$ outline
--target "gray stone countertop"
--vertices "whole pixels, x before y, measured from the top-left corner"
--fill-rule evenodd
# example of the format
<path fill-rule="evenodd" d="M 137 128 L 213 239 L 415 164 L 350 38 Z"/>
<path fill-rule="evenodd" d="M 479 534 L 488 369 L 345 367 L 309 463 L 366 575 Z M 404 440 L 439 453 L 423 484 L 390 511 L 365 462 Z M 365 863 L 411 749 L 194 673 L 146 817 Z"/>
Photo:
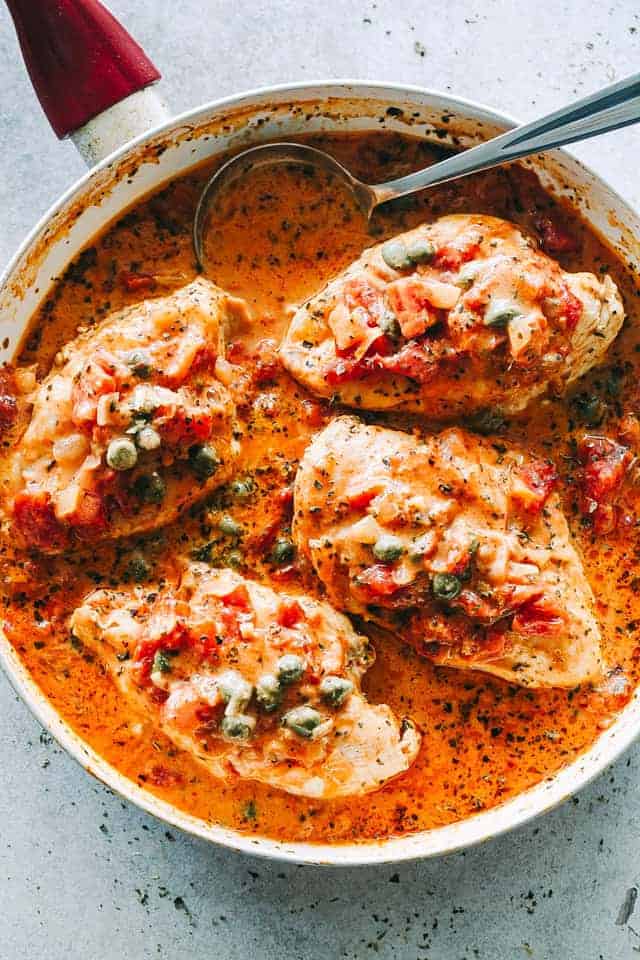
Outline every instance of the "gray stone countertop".
<path fill-rule="evenodd" d="M 640 955 L 640 905 L 634 910 L 634 892 L 640 885 L 640 744 L 578 796 L 539 821 L 465 853 L 409 865 L 341 870 L 280 865 L 222 851 L 163 826 L 94 782 L 46 736 L 2 676 L 0 692 L 0 960 L 130 960 L 214 958 L 224 960 L 319 960 L 375 957 L 420 960 L 617 960 Z M 387 0 L 248 0 L 233 4 L 215 0 L 115 0 L 110 4 L 163 71 L 163 93 L 176 110 L 243 89 L 278 82 L 336 77 L 394 80 L 428 86 L 485 102 L 527 119 L 636 71 L 640 60 L 640 11 L 632 0 L 507 2 L 495 0 L 453 0 L 441 5 L 408 0 L 401 4 Z M 70 142 L 57 143 L 32 95 L 6 9 L 0 7 L 0 142 L 0 263 L 48 206 L 84 169 Z M 640 205 L 640 131 L 633 128 L 575 148 L 635 206 Z"/>

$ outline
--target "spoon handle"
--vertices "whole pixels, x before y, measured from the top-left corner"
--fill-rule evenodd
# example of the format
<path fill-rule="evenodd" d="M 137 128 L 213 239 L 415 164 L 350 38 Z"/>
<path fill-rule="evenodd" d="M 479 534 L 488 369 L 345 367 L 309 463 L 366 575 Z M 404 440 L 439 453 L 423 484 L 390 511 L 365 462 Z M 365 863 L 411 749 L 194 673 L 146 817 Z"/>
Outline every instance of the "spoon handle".
<path fill-rule="evenodd" d="M 505 163 L 507 161 L 538 153 L 627 126 L 640 121 L 640 73 L 623 80 L 535 121 L 516 127 L 469 150 L 464 151 L 425 169 L 385 183 L 372 186 L 376 204 Z"/>
<path fill-rule="evenodd" d="M 13 18 L 26 65 L 40 102 L 56 134 L 61 138 L 77 130 L 97 115 L 159 79 L 161 74 L 125 29 L 98 0 L 5 0 Z"/>

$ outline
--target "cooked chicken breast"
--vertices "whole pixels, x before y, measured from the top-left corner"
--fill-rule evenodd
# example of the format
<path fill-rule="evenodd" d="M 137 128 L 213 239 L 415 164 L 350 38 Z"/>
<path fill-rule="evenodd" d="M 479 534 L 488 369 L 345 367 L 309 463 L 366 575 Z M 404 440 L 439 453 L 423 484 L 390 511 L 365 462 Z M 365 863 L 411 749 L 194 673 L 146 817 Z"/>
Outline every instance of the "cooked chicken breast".
<path fill-rule="evenodd" d="M 482 670 L 523 685 L 572 687 L 601 675 L 600 632 L 592 611 L 592 595 L 553 488 L 556 480 L 552 463 L 529 459 L 514 450 L 509 452 L 455 428 L 420 442 L 410 435 L 340 417 L 323 430 L 307 450 L 297 473 L 294 496 L 294 536 L 301 550 L 309 557 L 333 605 L 395 631 L 424 655 L 443 665 Z"/>
<path fill-rule="evenodd" d="M 347 619 L 332 608 L 309 597 L 280 595 L 227 569 L 218 570 L 194 562 L 185 569 L 179 584 L 96 591 L 70 617 L 72 634 L 100 655 L 125 696 L 135 700 L 177 745 L 191 753 L 217 777 L 257 780 L 294 794 L 325 799 L 369 792 L 408 768 L 417 754 L 420 738 L 410 721 L 398 722 L 387 705 L 370 705 L 360 691 L 360 680 L 374 658 L 367 639 L 356 634 Z"/>
<path fill-rule="evenodd" d="M 31 420 L 15 449 L 5 499 L 13 534 L 22 545 L 50 553 L 61 551 L 79 541 L 112 538 L 152 529 L 171 521 L 184 508 L 227 479 L 232 469 L 235 447 L 232 432 L 234 408 L 229 393 L 216 376 L 217 366 L 224 355 L 223 323 L 243 305 L 207 281 L 199 279 L 168 297 L 148 300 L 109 317 L 68 344 L 53 369 L 33 393 Z"/>
<path fill-rule="evenodd" d="M 615 284 L 607 275 L 600 279 L 590 273 L 567 273 L 514 224 L 497 218 L 480 215 L 452 215 L 424 225 L 365 251 L 359 259 L 296 312 L 281 348 L 282 361 L 290 373 L 313 392 L 361 409 L 414 411 L 436 418 L 450 418 L 491 409 L 513 414 L 525 408 L 532 399 L 553 385 L 559 391 L 599 362 L 623 323 L 623 306 Z"/>

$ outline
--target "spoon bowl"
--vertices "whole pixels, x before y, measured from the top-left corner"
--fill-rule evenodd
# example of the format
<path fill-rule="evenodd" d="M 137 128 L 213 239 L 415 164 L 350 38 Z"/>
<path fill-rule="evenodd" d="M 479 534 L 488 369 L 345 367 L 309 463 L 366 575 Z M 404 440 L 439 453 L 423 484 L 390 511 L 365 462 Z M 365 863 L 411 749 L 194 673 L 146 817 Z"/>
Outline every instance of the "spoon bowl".
<path fill-rule="evenodd" d="M 262 145 L 248 149 L 233 157 L 219 168 L 207 182 L 200 196 L 196 209 L 193 228 L 193 240 L 197 261 L 202 268 L 205 263 L 205 237 L 211 216 L 226 191 L 240 180 L 264 167 L 282 165 L 286 166 L 295 165 L 306 167 L 314 171 L 319 170 L 338 178 L 352 196 L 368 222 L 375 207 L 381 202 L 377 197 L 376 188 L 361 182 L 333 157 L 319 149 L 299 143 L 282 142 Z"/>

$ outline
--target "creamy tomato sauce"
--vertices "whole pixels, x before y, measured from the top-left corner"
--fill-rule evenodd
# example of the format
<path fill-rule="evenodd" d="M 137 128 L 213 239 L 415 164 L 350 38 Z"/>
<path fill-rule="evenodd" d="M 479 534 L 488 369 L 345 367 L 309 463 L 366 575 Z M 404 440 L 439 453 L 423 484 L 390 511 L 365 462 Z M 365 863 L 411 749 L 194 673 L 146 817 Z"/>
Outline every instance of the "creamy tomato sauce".
<path fill-rule="evenodd" d="M 240 500 L 226 487 L 186 514 L 182 520 L 151 535 L 94 547 L 60 558 L 14 555 L 6 542 L 2 549 L 3 579 L 12 581 L 4 601 L 5 629 L 27 667 L 65 720 L 119 771 L 171 803 L 204 820 L 279 839 L 334 842 L 366 840 L 441 826 L 494 806 L 548 777 L 587 748 L 629 697 L 638 679 L 639 515 L 634 473 L 607 486 L 584 437 L 601 435 L 628 447 L 632 458 L 640 449 L 638 374 L 639 344 L 634 280 L 584 225 L 551 202 L 531 173 L 516 167 L 482 174 L 383 209 L 375 215 L 372 237 L 350 199 L 322 177 L 297 168 L 257 175 L 225 203 L 208 237 L 208 269 L 212 280 L 249 303 L 252 321 L 228 333 L 228 356 L 247 373 L 239 414 L 242 430 L 238 479 L 250 478 L 251 496 Z M 563 504 L 595 596 L 605 658 L 612 672 L 601 689 L 527 690 L 480 673 L 437 667 L 413 654 L 400 640 L 372 630 L 378 659 L 363 683 L 371 702 L 387 702 L 398 715 L 412 715 L 424 735 L 420 755 L 409 771 L 366 798 L 325 802 L 301 798 L 252 782 L 217 781 L 126 704 L 99 661 L 70 637 L 68 615 L 96 585 L 117 587 L 143 560 L 155 581 L 172 572 L 177 554 L 235 568 L 257 580 L 321 595 L 319 583 L 289 551 L 292 479 L 307 443 L 337 410 L 312 398 L 281 369 L 275 350 L 295 307 L 373 243 L 441 215 L 461 212 L 485 213 L 507 218 L 538 234 L 548 252 L 570 270 L 609 271 L 622 290 L 629 317 L 603 365 L 577 384 L 568 398 L 537 401 L 521 416 L 489 423 L 497 445 L 519 445 L 539 457 L 552 457 L 560 473 Z M 203 168 L 167 186 L 125 214 L 76 259 L 35 318 L 18 365 L 37 364 L 38 379 L 48 371 L 61 345 L 111 312 L 148 296 L 170 293 L 198 275 L 190 237 L 197 196 L 210 168 Z M 441 157 L 439 148 L 394 134 L 315 137 L 311 142 L 331 152 L 363 179 L 378 181 L 402 174 Z M 426 425 L 416 417 L 366 413 L 366 420 L 409 430 Z M 231 516 L 244 529 L 241 537 L 222 534 L 218 527 L 221 516 Z M 16 425 L 4 437 L 8 448 L 25 424 L 21 410 Z"/>

